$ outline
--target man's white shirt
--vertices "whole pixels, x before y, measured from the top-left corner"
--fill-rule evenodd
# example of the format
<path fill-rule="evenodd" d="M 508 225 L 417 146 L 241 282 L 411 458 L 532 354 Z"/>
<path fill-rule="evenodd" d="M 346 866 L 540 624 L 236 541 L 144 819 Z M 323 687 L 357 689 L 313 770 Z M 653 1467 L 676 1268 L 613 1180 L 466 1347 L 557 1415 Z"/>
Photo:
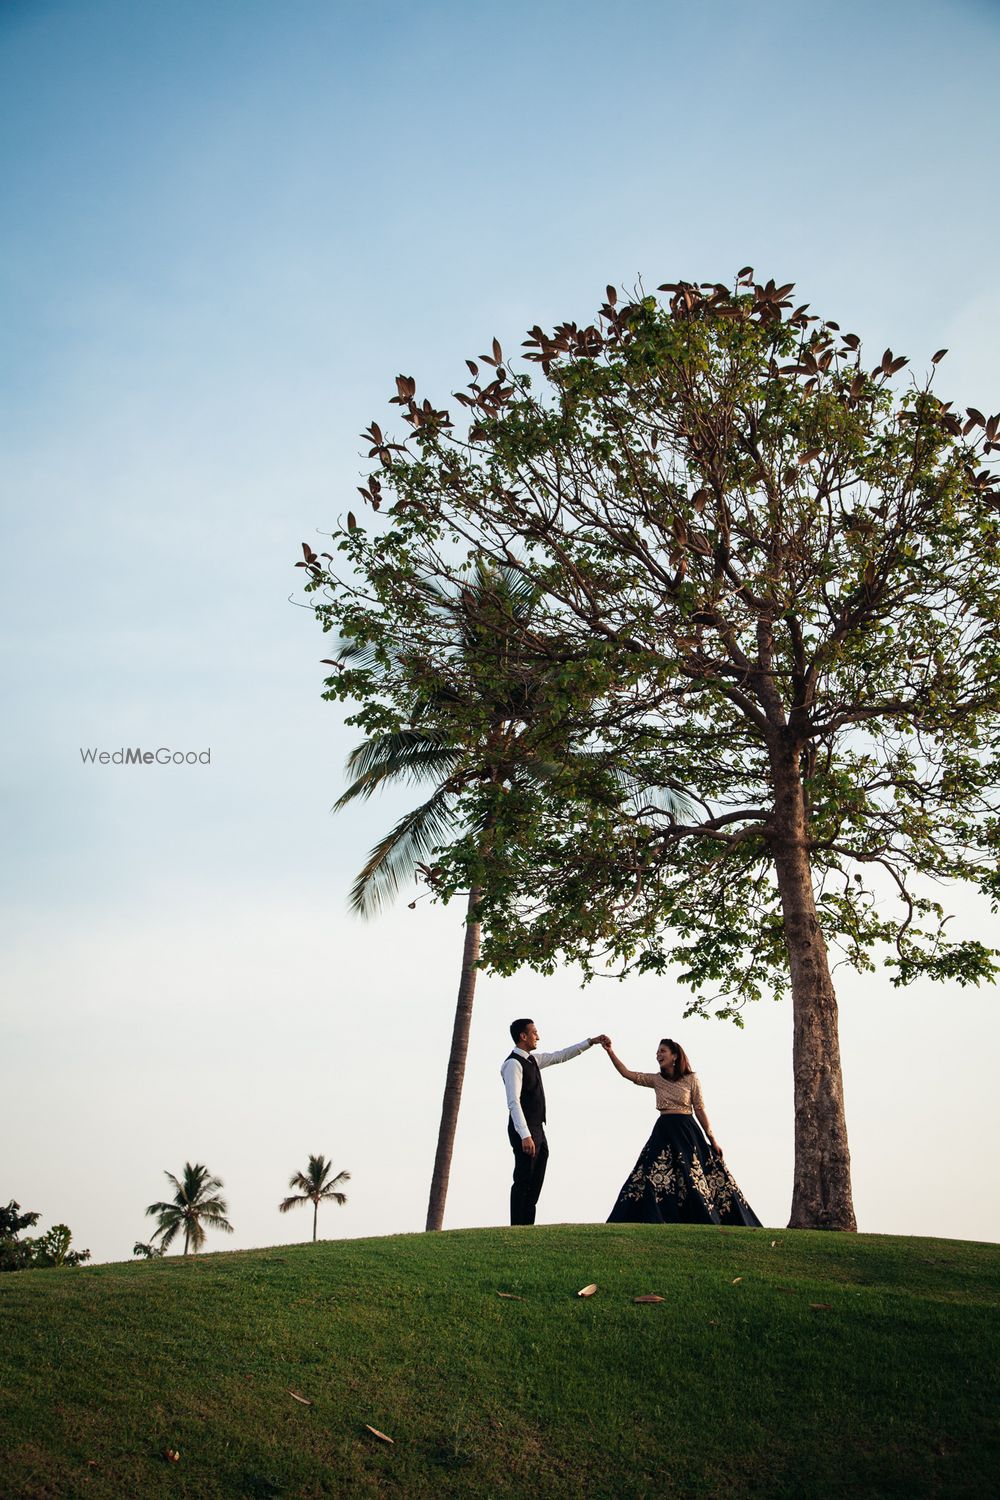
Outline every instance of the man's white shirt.
<path fill-rule="evenodd" d="M 555 1052 L 545 1053 L 537 1051 L 530 1053 L 519 1047 L 513 1048 L 513 1055 L 506 1058 L 501 1067 L 501 1075 L 505 1085 L 507 1105 L 514 1128 L 522 1140 L 531 1135 L 520 1102 L 523 1074 L 523 1062 L 519 1063 L 517 1059 L 523 1060 L 533 1055 L 537 1066 L 541 1069 L 569 1060 L 594 1045 L 589 1037 L 582 1041 Z"/>

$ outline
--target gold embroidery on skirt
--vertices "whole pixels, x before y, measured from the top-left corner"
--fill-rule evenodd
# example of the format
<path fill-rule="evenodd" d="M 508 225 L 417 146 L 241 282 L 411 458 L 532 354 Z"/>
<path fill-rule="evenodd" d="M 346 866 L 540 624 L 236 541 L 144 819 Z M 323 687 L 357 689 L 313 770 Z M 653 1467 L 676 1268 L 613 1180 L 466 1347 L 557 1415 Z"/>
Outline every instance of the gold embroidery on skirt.
<path fill-rule="evenodd" d="M 746 1209 L 746 1201 L 728 1170 L 719 1158 L 711 1157 L 706 1174 L 698 1155 L 693 1153 L 688 1174 L 675 1166 L 672 1151 L 666 1146 L 656 1157 L 648 1169 L 644 1170 L 641 1163 L 637 1164 L 621 1194 L 624 1199 L 638 1201 L 644 1197 L 647 1183 L 658 1197 L 662 1195 L 674 1196 L 678 1205 L 683 1204 L 688 1194 L 687 1175 L 692 1186 L 709 1210 L 722 1214 L 728 1213 L 735 1201 Z"/>

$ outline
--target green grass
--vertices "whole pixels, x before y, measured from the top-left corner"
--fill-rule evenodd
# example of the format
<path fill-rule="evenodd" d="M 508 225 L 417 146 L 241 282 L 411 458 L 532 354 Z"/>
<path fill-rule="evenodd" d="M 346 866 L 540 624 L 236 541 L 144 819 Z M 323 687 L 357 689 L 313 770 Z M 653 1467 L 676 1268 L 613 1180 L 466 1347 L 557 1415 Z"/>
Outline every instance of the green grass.
<path fill-rule="evenodd" d="M 993 1495 L 1000 1457 L 997 1422 L 1000 1246 L 943 1241 L 797 1232 L 630 1226 L 556 1226 L 448 1232 L 0 1276 L 0 1492 L 5 1497 L 143 1499 L 147 1497 L 423 1496 L 786 1497 L 790 1500 Z M 636 1294 L 662 1294 L 661 1305 L 636 1305 Z M 574 1294 L 592 1280 L 600 1289 L 589 1301 Z M 377 1441 L 365 1423 L 395 1438 L 393 1447 Z"/>

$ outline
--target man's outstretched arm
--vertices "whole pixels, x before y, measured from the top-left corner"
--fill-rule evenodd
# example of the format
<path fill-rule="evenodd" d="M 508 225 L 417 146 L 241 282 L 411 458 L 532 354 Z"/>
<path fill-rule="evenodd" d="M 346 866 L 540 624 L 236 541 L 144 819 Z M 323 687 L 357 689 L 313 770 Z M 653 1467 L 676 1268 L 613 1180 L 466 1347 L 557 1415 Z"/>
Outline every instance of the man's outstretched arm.
<path fill-rule="evenodd" d="M 609 1039 L 602 1034 L 594 1037 L 590 1037 L 563 1049 L 549 1053 L 543 1053 L 536 1051 L 533 1055 L 539 1068 L 543 1068 L 563 1062 L 577 1056 L 597 1043 L 604 1045 Z"/>

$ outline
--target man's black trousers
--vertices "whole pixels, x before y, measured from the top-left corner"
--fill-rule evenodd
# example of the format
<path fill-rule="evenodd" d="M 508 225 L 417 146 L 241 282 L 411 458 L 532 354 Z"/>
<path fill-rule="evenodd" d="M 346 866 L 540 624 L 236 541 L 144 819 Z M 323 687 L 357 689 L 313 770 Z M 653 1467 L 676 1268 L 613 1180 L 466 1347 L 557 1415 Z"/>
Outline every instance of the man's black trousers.
<path fill-rule="evenodd" d="M 534 1155 L 530 1155 L 523 1150 L 521 1138 L 514 1129 L 512 1122 L 508 1121 L 508 1135 L 514 1154 L 514 1169 L 510 1200 L 510 1220 L 512 1225 L 526 1225 L 535 1223 L 536 1207 L 544 1179 L 548 1157 L 548 1146 L 544 1131 L 541 1127 L 532 1133 L 536 1148 Z"/>

